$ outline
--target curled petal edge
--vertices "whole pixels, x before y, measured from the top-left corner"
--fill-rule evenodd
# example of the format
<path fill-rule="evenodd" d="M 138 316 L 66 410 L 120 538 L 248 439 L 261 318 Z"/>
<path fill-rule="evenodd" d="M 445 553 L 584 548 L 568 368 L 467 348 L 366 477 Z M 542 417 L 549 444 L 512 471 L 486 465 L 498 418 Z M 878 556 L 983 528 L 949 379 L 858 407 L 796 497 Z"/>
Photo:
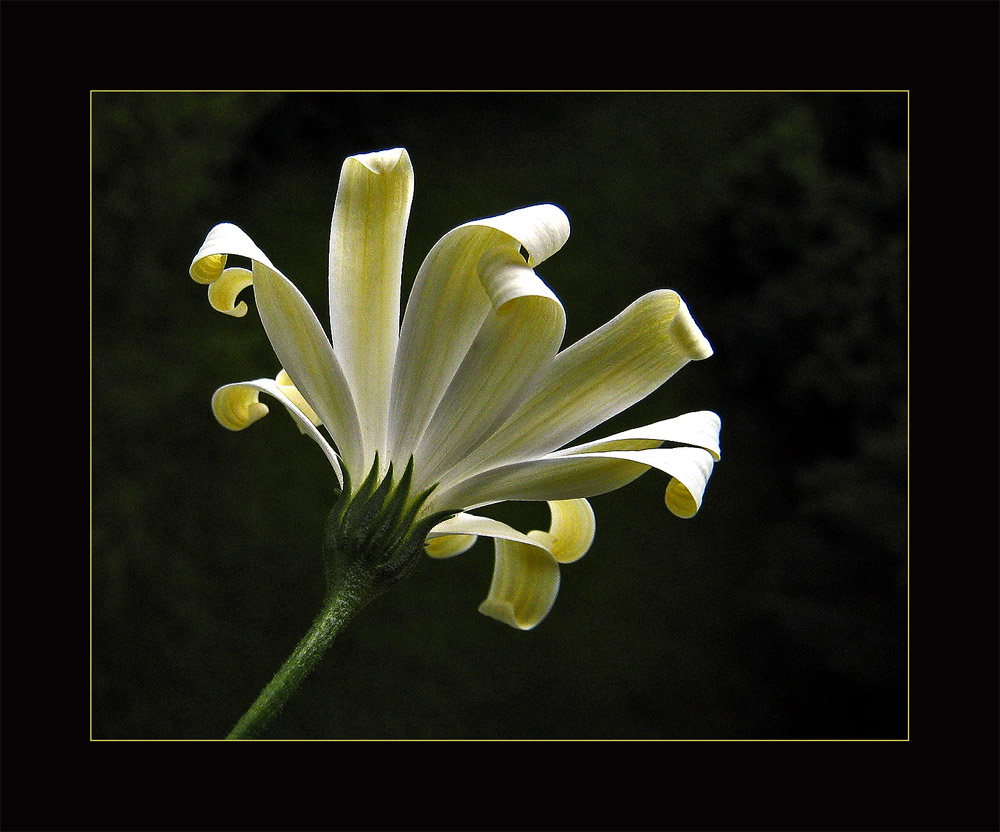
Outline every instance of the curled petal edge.
<path fill-rule="evenodd" d="M 721 417 L 712 411 L 695 411 L 637 428 L 627 430 L 614 435 L 565 448 L 554 452 L 550 456 L 565 456 L 603 451 L 640 450 L 658 447 L 666 441 L 706 449 L 717 463 L 721 458 L 720 434 L 721 430 Z"/>
<path fill-rule="evenodd" d="M 464 512 L 461 512 L 435 525 L 426 538 L 430 541 L 443 536 L 486 537 L 511 540 L 549 551 L 543 542 L 534 540 L 527 535 L 500 521 Z M 448 557 L 461 553 L 456 551 L 445 554 L 432 554 L 436 557 Z"/>
<path fill-rule="evenodd" d="M 558 561 L 546 551 L 520 542 L 496 538 L 494 571 L 488 596 L 479 606 L 479 612 L 517 629 L 526 631 L 535 628 L 549 613 L 558 594 L 560 583 L 560 571 Z"/>
<path fill-rule="evenodd" d="M 191 264 L 189 274 L 197 283 L 212 284 L 222 276 L 229 256 L 234 255 L 262 263 L 273 269 L 273 265 L 264 253 L 242 229 L 231 223 L 220 223 L 211 229 Z"/>
<path fill-rule="evenodd" d="M 565 500 L 590 497 L 615 490 L 635 480 L 650 468 L 656 468 L 672 477 L 665 494 L 665 504 L 672 513 L 681 518 L 692 518 L 701 507 L 703 496 L 715 462 L 713 455 L 703 448 L 679 447 L 632 450 L 613 450 L 572 454 L 562 452 L 537 459 L 501 466 L 484 472 L 432 496 L 432 500 L 463 505 L 473 508 L 511 500 Z"/>
<path fill-rule="evenodd" d="M 428 555 L 436 559 L 444 559 L 453 557 L 468 551 L 478 540 L 478 535 L 453 533 L 428 538 L 425 542 L 425 550 Z"/>
<path fill-rule="evenodd" d="M 440 481 L 444 474 L 490 436 L 533 390 L 534 380 L 543 373 L 557 352 L 565 331 L 565 314 L 563 306 L 517 251 L 497 248 L 483 254 L 478 270 L 494 306 L 488 313 L 417 442 L 414 453 L 420 477 L 431 483 Z M 426 378 L 422 377 L 415 382 L 422 385 Z"/>
<path fill-rule="evenodd" d="M 253 283 L 253 275 L 251 271 L 238 267 L 224 268 L 221 275 L 208 286 L 208 296 L 211 306 L 218 311 L 234 317 L 244 317 L 249 309 L 245 301 L 237 301 L 238 295 Z"/>
<path fill-rule="evenodd" d="M 402 320 L 394 369 L 388 432 L 390 454 L 395 458 L 406 458 L 415 453 L 422 437 L 491 310 L 499 311 L 512 301 L 524 298 L 540 298 L 558 307 L 558 345 L 564 325 L 562 309 L 552 291 L 531 270 L 560 249 L 569 237 L 569 222 L 562 210 L 552 205 L 534 205 L 498 216 L 465 223 L 444 235 L 427 254 L 417 273 Z"/>
<path fill-rule="evenodd" d="M 712 354 L 711 347 L 692 318 L 682 298 L 673 290 L 657 290 L 641 297 L 606 324 L 558 353 L 533 383 L 534 390 L 497 430 L 444 476 L 443 488 L 499 465 L 535 459 L 555 451 L 649 395 L 692 360 L 699 360 Z"/>
<path fill-rule="evenodd" d="M 570 235 L 570 224 L 567 216 L 559 207 L 551 204 L 537 204 L 508 212 L 504 214 L 463 224 L 459 229 L 475 227 L 488 227 L 502 232 L 515 241 L 524 249 L 528 266 L 533 268 L 560 250 L 566 243 Z"/>
<path fill-rule="evenodd" d="M 233 223 L 221 223 L 212 228 L 192 262 L 189 273 L 196 282 L 209 285 L 209 299 L 215 309 L 239 317 L 246 314 L 246 303 L 235 304 L 236 294 L 248 285 L 253 284 L 257 308 L 266 333 L 279 360 L 327 429 L 352 469 L 362 470 L 365 452 L 355 403 L 348 383 L 328 337 L 305 298 L 288 278 L 284 276 L 246 233 Z M 228 257 L 235 255 L 251 260 L 252 271 L 236 267 L 227 268 Z"/>
<path fill-rule="evenodd" d="M 711 453 L 701 448 L 680 447 L 676 448 L 657 448 L 629 451 L 604 451 L 561 457 L 566 459 L 585 460 L 590 457 L 636 464 L 657 469 L 671 477 L 665 492 L 664 500 L 666 507 L 676 516 L 686 520 L 692 517 L 700 510 L 707 485 L 713 471 L 715 459 Z"/>
<path fill-rule="evenodd" d="M 488 595 L 478 609 L 482 613 L 522 631 L 532 629 L 544 619 L 554 604 L 560 584 L 559 564 L 575 562 L 588 551 L 594 539 L 595 523 L 593 510 L 585 499 L 549 502 L 552 519 L 549 531 L 536 530 L 524 534 L 499 521 L 463 512 L 435 526 L 424 545 L 428 554 L 437 558 L 450 557 L 468 550 L 480 535 L 494 537 L 494 571 Z"/>
<path fill-rule="evenodd" d="M 213 412 L 220 424 L 230 430 L 237 431 L 244 429 L 267 414 L 270 410 L 258 399 L 260 391 L 267 393 L 283 405 L 295 421 L 301 431 L 315 441 L 329 461 L 342 488 L 344 481 L 340 458 L 335 450 L 326 440 L 313 421 L 285 392 L 285 387 L 277 380 L 264 378 L 251 381 L 229 384 L 217 389 L 212 398 Z"/>

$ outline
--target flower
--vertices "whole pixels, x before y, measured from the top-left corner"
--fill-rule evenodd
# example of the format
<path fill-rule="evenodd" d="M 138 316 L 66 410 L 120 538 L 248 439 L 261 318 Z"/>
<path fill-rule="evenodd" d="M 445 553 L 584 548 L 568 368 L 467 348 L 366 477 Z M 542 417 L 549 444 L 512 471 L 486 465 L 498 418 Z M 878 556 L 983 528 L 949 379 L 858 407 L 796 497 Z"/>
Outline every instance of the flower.
<path fill-rule="evenodd" d="M 560 566 L 582 557 L 594 541 L 595 518 L 587 498 L 619 488 L 653 467 L 670 476 L 664 501 L 674 515 L 691 518 L 698 510 L 715 462 L 719 459 L 720 417 L 709 411 L 689 413 L 572 447 L 566 445 L 650 394 L 691 360 L 708 358 L 713 351 L 678 294 L 670 290 L 651 291 L 591 334 L 561 350 L 566 318 L 562 304 L 534 270 L 568 241 L 569 219 L 555 205 L 537 205 L 461 225 L 444 236 L 422 261 L 400 325 L 400 287 L 404 241 L 413 192 L 413 170 L 406 150 L 395 149 L 348 158 L 343 165 L 333 216 L 329 258 L 329 336 L 305 298 L 241 229 L 227 222 L 212 228 L 189 268 L 192 279 L 207 285 L 211 306 L 230 315 L 244 316 L 248 306 L 236 297 L 251 284 L 260 318 L 282 368 L 276 377 L 225 385 L 213 395 L 213 411 L 222 426 L 240 431 L 269 412 L 259 398 L 262 391 L 280 402 L 329 459 L 347 506 L 368 500 L 376 509 L 397 492 L 395 524 L 403 523 L 432 558 L 464 553 L 480 535 L 495 540 L 495 570 L 489 593 L 479 611 L 522 630 L 536 626 L 551 609 L 559 587 Z M 472 510 L 507 500 L 547 501 L 552 516 L 549 530 L 524 533 Z M 226 262 L 231 255 L 249 260 L 249 269 Z"/>

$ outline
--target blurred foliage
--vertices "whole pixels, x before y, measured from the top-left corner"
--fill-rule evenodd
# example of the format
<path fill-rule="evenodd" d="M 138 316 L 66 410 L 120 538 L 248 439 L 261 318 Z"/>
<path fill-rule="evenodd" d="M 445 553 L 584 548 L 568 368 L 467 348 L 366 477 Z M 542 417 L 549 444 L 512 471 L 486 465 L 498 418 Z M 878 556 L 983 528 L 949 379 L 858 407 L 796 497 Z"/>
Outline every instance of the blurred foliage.
<path fill-rule="evenodd" d="M 755 597 L 753 646 L 784 670 L 811 668 L 802 696 L 824 692 L 817 678 L 833 683 L 818 706 L 826 709 L 839 737 L 859 731 L 839 711 L 864 719 L 863 736 L 887 724 L 902 730 L 903 689 L 876 704 L 870 692 L 891 689 L 905 673 L 905 594 L 907 542 L 907 171 L 902 97 L 840 95 L 796 105 L 736 151 L 721 165 L 713 190 L 719 208 L 706 237 L 714 254 L 706 279 L 721 287 L 728 278 L 737 284 L 713 311 L 718 317 L 716 344 L 731 396 L 737 396 L 746 415 L 748 446 L 780 458 L 779 478 L 773 464 L 760 459 L 761 469 L 773 473 L 755 525 L 761 535 L 752 548 Z M 841 130 L 861 130 L 856 146 L 845 146 Z M 789 731 L 787 714 L 771 730 Z M 801 673 L 787 672 L 787 678 L 803 685 Z"/>
<path fill-rule="evenodd" d="M 317 552 L 333 479 L 321 454 L 279 412 L 236 435 L 219 428 L 209 412 L 210 395 L 220 384 L 276 373 L 277 364 L 253 310 L 240 321 L 214 313 L 186 271 L 207 230 L 222 220 L 241 225 L 325 315 L 326 242 L 341 164 L 349 154 L 405 145 L 415 163 L 416 188 L 404 266 L 407 282 L 437 238 L 461 222 L 546 200 L 565 208 L 573 227 L 571 241 L 539 271 L 567 306 L 569 342 L 587 333 L 646 291 L 663 286 L 679 289 L 716 350 L 601 431 L 611 432 L 695 409 L 714 409 L 723 416 L 723 454 L 697 519 L 681 522 L 662 509 L 663 480 L 650 473 L 627 489 L 594 499 L 599 535 L 588 557 L 564 569 L 561 594 L 550 616 L 534 632 L 516 633 L 474 611 L 489 585 L 493 557 L 485 541 L 458 559 L 432 563 L 360 615 L 274 726 L 271 737 L 444 738 L 899 738 L 907 730 L 907 101 L 904 93 L 98 93 L 92 100 L 93 736 L 100 739 L 222 737 L 287 655 L 316 613 L 323 588 Z M 546 522 L 544 507 L 501 506 L 498 515 L 526 530 Z"/>

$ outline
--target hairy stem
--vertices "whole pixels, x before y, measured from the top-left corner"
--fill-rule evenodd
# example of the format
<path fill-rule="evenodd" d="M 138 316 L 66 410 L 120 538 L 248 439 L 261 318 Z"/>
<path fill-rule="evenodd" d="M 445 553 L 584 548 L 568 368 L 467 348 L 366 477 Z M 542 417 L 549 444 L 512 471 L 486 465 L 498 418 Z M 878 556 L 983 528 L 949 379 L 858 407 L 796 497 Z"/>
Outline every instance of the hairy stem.
<path fill-rule="evenodd" d="M 375 576 L 363 568 L 353 568 L 331 590 L 320 613 L 292 653 L 228 736 L 229 740 L 257 738 L 264 730 L 315 667 L 335 638 L 360 609 L 380 593 Z"/>

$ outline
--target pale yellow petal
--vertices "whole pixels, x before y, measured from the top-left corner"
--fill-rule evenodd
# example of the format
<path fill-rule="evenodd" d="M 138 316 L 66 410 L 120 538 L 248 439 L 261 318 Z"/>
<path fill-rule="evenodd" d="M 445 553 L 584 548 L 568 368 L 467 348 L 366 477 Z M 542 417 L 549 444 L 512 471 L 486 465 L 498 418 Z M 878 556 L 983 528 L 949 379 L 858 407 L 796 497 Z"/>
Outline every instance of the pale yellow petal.
<path fill-rule="evenodd" d="M 490 310 L 501 307 L 515 296 L 524 295 L 526 273 L 557 250 L 569 236 L 569 223 L 562 211 L 554 206 L 541 204 L 500 216 L 468 223 L 448 233 L 433 247 L 418 271 L 407 305 L 400 334 L 390 408 L 389 447 L 393 458 L 406 459 L 414 453 L 423 434 L 471 348 Z M 513 272 L 480 267 L 485 253 L 498 251 L 515 254 L 523 248 L 527 271 Z M 537 278 L 529 291 L 540 297 Z"/>
<path fill-rule="evenodd" d="M 413 192 L 413 170 L 406 150 L 396 149 L 351 157 L 343 164 L 331 228 L 329 276 L 331 339 L 357 405 L 367 460 L 377 451 L 385 459 L 389 401 L 400 322 L 400 286 L 405 236 Z"/>
<path fill-rule="evenodd" d="M 244 268 L 232 267 L 223 270 L 218 278 L 209 285 L 208 292 L 209 301 L 214 309 L 234 317 L 244 317 L 249 309 L 244 301 L 236 302 L 238 295 L 253 282 L 252 272 Z"/>
<path fill-rule="evenodd" d="M 560 571 L 558 563 L 551 553 L 542 548 L 511 540 L 496 539 L 494 572 L 488 596 L 478 608 L 481 613 L 521 630 L 529 630 L 538 625 L 550 611 L 558 594 L 560 582 Z"/>
<path fill-rule="evenodd" d="M 595 528 L 594 514 L 586 499 L 549 502 L 552 520 L 548 531 L 534 531 L 524 534 L 499 521 L 463 512 L 439 524 L 432 530 L 425 547 L 428 554 L 438 558 L 449 557 L 467 550 L 480 535 L 494 537 L 495 553 L 494 571 L 488 596 L 479 608 L 480 612 L 518 629 L 526 630 L 537 626 L 549 612 L 557 595 L 560 581 L 559 564 L 573 562 L 583 556 L 592 544 Z"/>
<path fill-rule="evenodd" d="M 721 420 L 717 413 L 709 411 L 697 411 L 637 428 L 630 429 L 604 438 L 557 450 L 553 455 L 569 455 L 599 451 L 638 450 L 657 447 L 666 441 L 707 449 L 717 462 L 721 457 L 720 438 Z"/>
<path fill-rule="evenodd" d="M 263 378 L 256 380 L 225 385 L 217 390 L 213 396 L 212 407 L 217 420 L 226 428 L 236 431 L 242 430 L 260 419 L 269 412 L 268 407 L 259 401 L 259 392 L 266 392 L 282 404 L 302 431 L 317 443 L 333 468 L 339 483 L 344 484 L 340 458 L 307 414 L 302 411 L 295 402 L 286 395 L 287 387 L 272 379 Z"/>
<path fill-rule="evenodd" d="M 444 473 L 485 440 L 521 403 L 534 388 L 535 380 L 547 368 L 558 349 L 565 331 L 565 315 L 562 305 L 515 250 L 502 249 L 486 252 L 479 264 L 480 277 L 498 306 L 490 310 L 469 350 L 446 391 L 414 453 L 416 482 L 429 485 L 438 482 Z"/>
<path fill-rule="evenodd" d="M 536 385 L 536 392 L 515 411 L 502 427 L 447 475 L 448 484 L 505 463 L 536 458 L 550 452 L 644 398 L 692 360 L 703 359 L 713 352 L 676 291 L 660 290 L 640 298 L 610 322 L 558 354 Z"/>
<path fill-rule="evenodd" d="M 595 515 L 591 506 L 585 498 L 559 501 L 547 501 L 552 517 L 550 528 L 545 539 L 553 555 L 559 563 L 571 563 L 583 557 L 592 545 L 596 529 Z"/>
<path fill-rule="evenodd" d="M 350 470 L 363 470 L 365 461 L 360 425 L 350 388 L 328 338 L 308 303 L 295 286 L 279 271 L 246 233 L 232 223 L 222 223 L 212 228 L 191 264 L 190 274 L 196 281 L 210 284 L 209 291 L 218 308 L 239 315 L 239 307 L 234 305 L 236 287 L 246 280 L 246 270 L 226 267 L 229 256 L 248 258 L 252 263 L 251 275 L 258 311 L 268 337 L 282 366 L 332 437 Z"/>
<path fill-rule="evenodd" d="M 436 510 L 447 505 L 462 505 L 468 509 L 508 500 L 562 500 L 590 497 L 620 488 L 637 478 L 650 468 L 656 468 L 679 481 L 680 485 L 669 484 L 667 491 L 667 507 L 679 517 L 691 517 L 700 507 L 704 492 L 714 466 L 713 454 L 701 448 L 680 447 L 596 452 L 571 455 L 552 454 L 542 458 L 515 463 L 491 469 L 432 495 L 428 503 L 428 510 Z"/>
<path fill-rule="evenodd" d="M 331 344 L 307 301 L 290 281 L 277 271 L 255 261 L 254 266 L 254 291 L 259 313 L 272 346 L 282 366 L 332 437 L 349 470 L 353 472 L 367 470 L 371 463 L 364 455 L 359 422 L 350 389 Z"/>

